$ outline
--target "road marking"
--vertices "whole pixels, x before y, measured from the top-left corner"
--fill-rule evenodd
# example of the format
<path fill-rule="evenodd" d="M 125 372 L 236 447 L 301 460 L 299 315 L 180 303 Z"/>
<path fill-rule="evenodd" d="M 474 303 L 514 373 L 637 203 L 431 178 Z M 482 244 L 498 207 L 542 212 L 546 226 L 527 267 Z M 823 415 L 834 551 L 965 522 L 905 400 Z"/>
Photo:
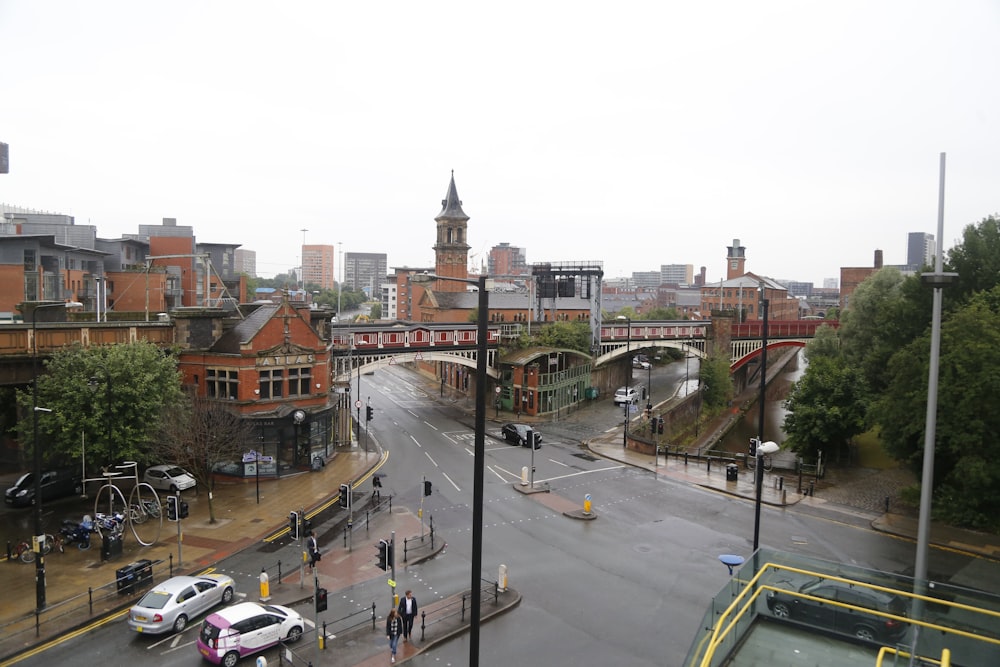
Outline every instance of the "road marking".
<path fill-rule="evenodd" d="M 453 486 L 457 491 L 461 491 L 461 489 L 446 473 L 442 472 L 442 474 Z"/>
<path fill-rule="evenodd" d="M 552 477 L 541 480 L 535 479 L 536 484 L 540 482 L 548 482 L 561 479 L 593 473 L 610 471 L 613 470 L 620 470 L 627 467 L 623 465 L 615 466 L 593 470 L 581 471 L 564 475 Z"/>
<path fill-rule="evenodd" d="M 433 430 L 438 431 L 439 429 L 435 426 L 429 422 L 425 420 L 424 423 L 428 426 L 432 428 Z"/>
<path fill-rule="evenodd" d="M 501 467 L 497 466 L 495 467 L 501 471 L 515 479 L 520 479 L 520 475 L 507 470 Z M 507 482 L 504 478 L 500 477 L 501 481 Z M 495 472 L 494 470 L 494 474 L 498 474 Z M 492 471 L 492 466 L 491 469 Z"/>
<path fill-rule="evenodd" d="M 488 469 L 496 475 L 501 482 L 505 482 L 508 481 L 493 469 L 493 466 L 487 466 Z"/>
<path fill-rule="evenodd" d="M 425 451 L 425 455 L 431 462 L 435 467 L 439 467 L 437 463 L 434 460 L 429 453 Z"/>
<path fill-rule="evenodd" d="M 414 436 L 410 435 L 411 439 L 417 446 L 422 448 L 422 444 L 421 446 L 420 444 Z"/>
<path fill-rule="evenodd" d="M 555 460 L 550 458 L 549 461 L 556 464 L 567 468 L 571 467 L 570 465 L 560 461 Z"/>

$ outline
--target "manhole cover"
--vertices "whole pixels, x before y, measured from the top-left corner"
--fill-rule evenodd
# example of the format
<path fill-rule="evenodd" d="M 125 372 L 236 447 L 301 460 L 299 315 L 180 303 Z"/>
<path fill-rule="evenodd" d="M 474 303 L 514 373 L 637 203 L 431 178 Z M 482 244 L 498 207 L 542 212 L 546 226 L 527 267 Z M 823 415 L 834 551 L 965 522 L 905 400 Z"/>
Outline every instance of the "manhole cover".
<path fill-rule="evenodd" d="M 650 553 L 654 550 L 650 545 L 646 544 L 636 544 L 633 548 L 636 552 L 641 553 Z"/>

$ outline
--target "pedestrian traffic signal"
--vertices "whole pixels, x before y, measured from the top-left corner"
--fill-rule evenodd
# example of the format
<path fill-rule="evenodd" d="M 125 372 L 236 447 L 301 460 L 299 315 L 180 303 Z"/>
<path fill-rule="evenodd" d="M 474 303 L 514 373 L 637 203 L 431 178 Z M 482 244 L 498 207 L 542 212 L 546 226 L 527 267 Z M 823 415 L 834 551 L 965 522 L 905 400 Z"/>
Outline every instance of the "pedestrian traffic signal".
<path fill-rule="evenodd" d="M 392 557 L 392 548 L 389 542 L 381 538 L 378 545 L 378 552 L 377 566 L 384 571 L 388 570 L 390 566 Z"/>
<path fill-rule="evenodd" d="M 366 407 L 366 420 L 369 421 L 373 420 L 373 409 L 370 405 Z"/>
<path fill-rule="evenodd" d="M 293 539 L 298 539 L 299 535 L 299 515 L 297 511 L 292 511 L 289 515 L 289 525 L 290 537 Z"/>
<path fill-rule="evenodd" d="M 423 496 L 430 496 L 432 492 L 432 484 L 430 480 L 423 480 Z"/>
<path fill-rule="evenodd" d="M 351 487 L 347 484 L 341 484 L 339 487 L 339 504 L 341 508 L 349 508 L 351 504 Z"/>
<path fill-rule="evenodd" d="M 178 521 L 178 498 L 175 496 L 167 496 L 167 516 L 168 520 L 173 521 Z"/>
<path fill-rule="evenodd" d="M 663 434 L 664 430 L 664 419 L 663 417 L 659 417 L 657 423 L 657 433 L 659 434 Z"/>
<path fill-rule="evenodd" d="M 189 506 L 187 502 L 178 499 L 177 510 L 178 518 L 180 519 L 187 518 L 189 514 Z"/>
<path fill-rule="evenodd" d="M 759 445 L 759 438 L 749 438 L 749 455 L 756 458 Z"/>
<path fill-rule="evenodd" d="M 328 607 L 327 592 L 326 588 L 318 588 L 316 592 L 315 604 L 317 613 L 326 611 Z"/>

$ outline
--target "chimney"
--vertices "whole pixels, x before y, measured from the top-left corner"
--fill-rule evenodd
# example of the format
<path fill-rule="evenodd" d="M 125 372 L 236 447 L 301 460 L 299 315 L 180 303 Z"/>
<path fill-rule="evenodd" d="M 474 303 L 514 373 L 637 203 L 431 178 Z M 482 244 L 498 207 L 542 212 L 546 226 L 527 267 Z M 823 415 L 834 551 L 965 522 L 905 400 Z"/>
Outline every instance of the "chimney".
<path fill-rule="evenodd" d="M 883 250 L 877 249 L 874 253 L 874 267 L 877 271 L 883 267 Z"/>

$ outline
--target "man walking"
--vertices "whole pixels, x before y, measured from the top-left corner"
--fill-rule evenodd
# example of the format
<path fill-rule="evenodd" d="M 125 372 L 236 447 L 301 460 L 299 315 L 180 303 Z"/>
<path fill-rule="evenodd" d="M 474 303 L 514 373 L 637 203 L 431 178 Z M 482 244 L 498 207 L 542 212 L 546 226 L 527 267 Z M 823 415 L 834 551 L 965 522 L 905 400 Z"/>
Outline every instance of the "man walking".
<path fill-rule="evenodd" d="M 411 590 L 407 590 L 404 597 L 399 604 L 398 611 L 402 618 L 403 624 L 402 631 L 404 642 L 408 640 L 412 632 L 413 623 L 418 611 L 418 605 L 416 600 L 413 596 Z"/>

